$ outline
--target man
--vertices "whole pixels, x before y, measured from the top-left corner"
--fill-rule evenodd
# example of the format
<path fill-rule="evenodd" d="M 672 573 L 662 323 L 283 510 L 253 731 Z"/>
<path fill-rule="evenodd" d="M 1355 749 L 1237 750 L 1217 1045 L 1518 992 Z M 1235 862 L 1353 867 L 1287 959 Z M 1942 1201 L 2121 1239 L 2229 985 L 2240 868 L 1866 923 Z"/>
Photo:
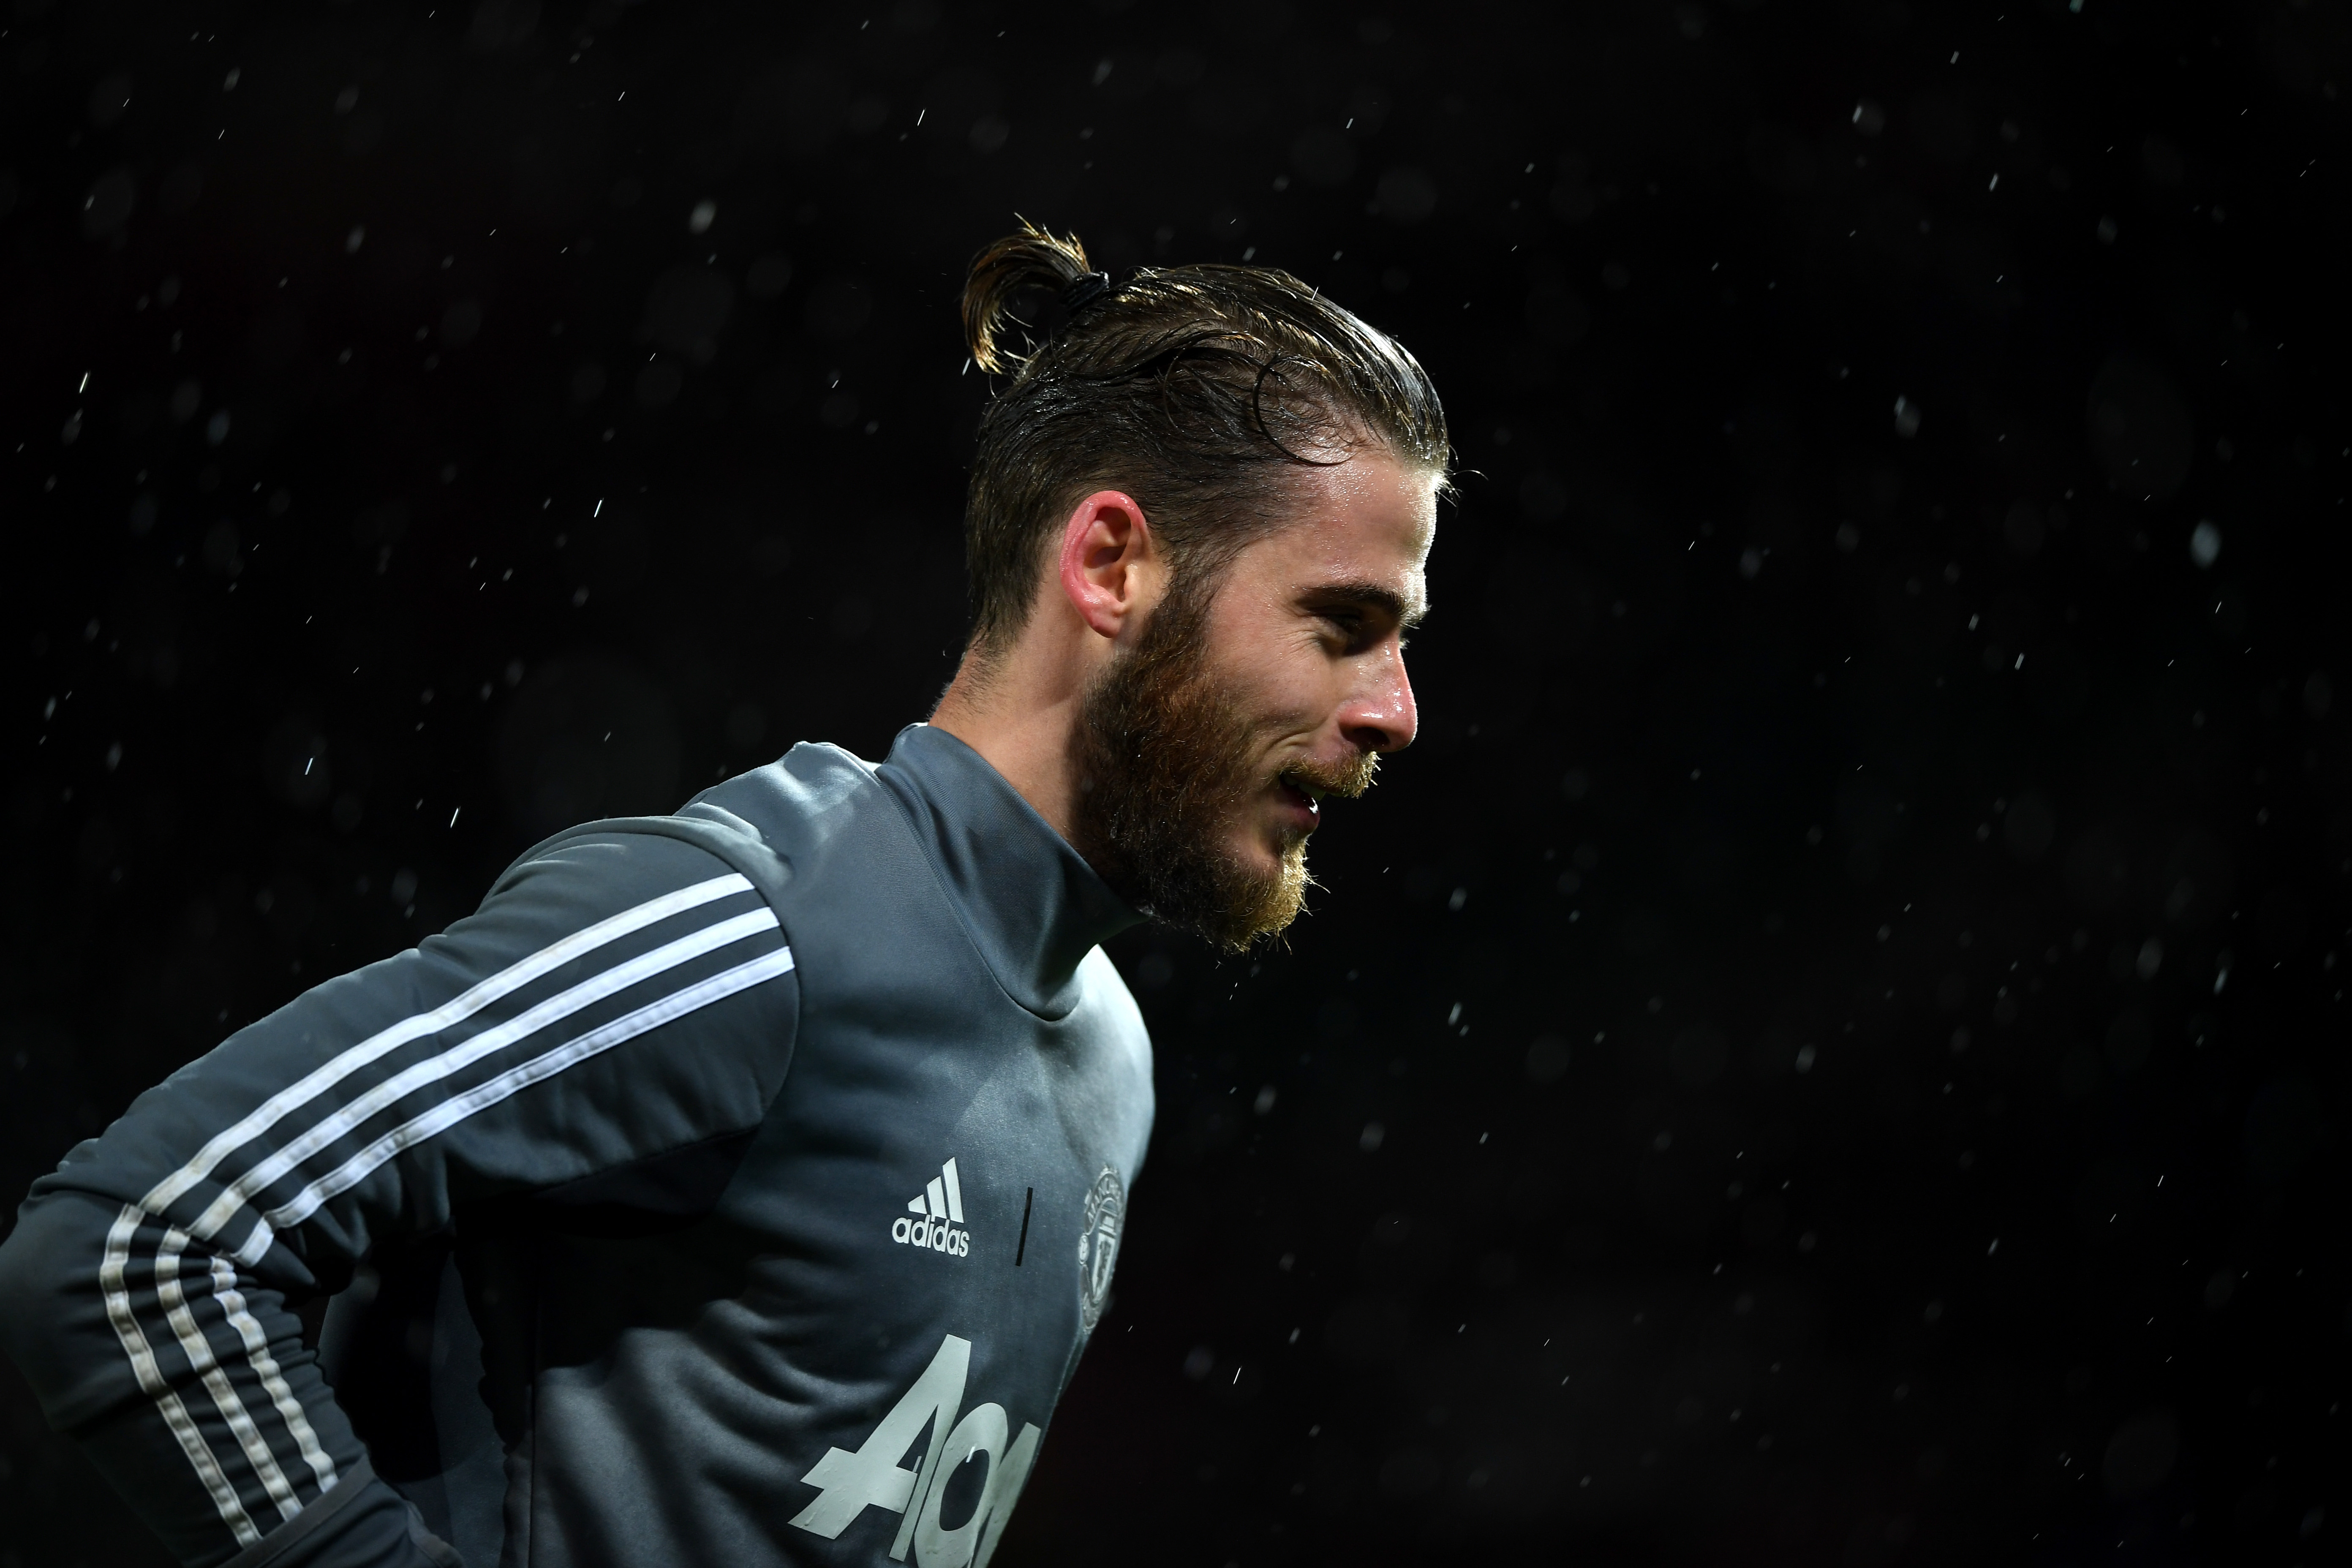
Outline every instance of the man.
<path fill-rule="evenodd" d="M 1416 723 L 1401 637 L 1417 617 L 1448 447 L 1430 382 L 1399 346 L 1282 273 L 1218 266 L 1148 270 L 1113 288 L 1073 241 L 1026 227 L 976 259 L 964 298 L 969 347 L 982 370 L 1013 374 L 982 421 L 967 510 L 974 632 L 930 725 L 908 728 L 879 766 L 818 744 L 700 795 L 673 816 L 589 824 L 530 850 L 470 917 L 412 951 L 320 986 L 177 1073 L 37 1184 L 0 1256 L 0 1337 L 64 1429 L 187 1564 L 446 1565 L 986 1563 L 1104 1300 L 1151 1115 L 1149 1040 L 1100 941 L 1148 912 L 1236 952 L 1295 917 L 1322 799 L 1359 794 Z M 1014 297 L 1045 289 L 1065 320 L 1025 360 L 1003 346 Z M 333 1296 L 314 1355 L 296 1309 Z"/>

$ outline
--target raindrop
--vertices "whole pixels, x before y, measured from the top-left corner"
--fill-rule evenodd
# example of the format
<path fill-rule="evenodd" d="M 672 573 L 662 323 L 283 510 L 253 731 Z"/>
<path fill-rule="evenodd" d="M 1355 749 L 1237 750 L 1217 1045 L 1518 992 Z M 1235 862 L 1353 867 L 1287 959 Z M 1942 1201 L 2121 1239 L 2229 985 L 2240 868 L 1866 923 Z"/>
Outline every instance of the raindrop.
<path fill-rule="evenodd" d="M 2189 552 L 2192 560 L 2199 568 L 2210 568 L 2218 558 L 2222 543 L 2221 531 L 2211 521 L 2200 521 L 2190 533 Z"/>

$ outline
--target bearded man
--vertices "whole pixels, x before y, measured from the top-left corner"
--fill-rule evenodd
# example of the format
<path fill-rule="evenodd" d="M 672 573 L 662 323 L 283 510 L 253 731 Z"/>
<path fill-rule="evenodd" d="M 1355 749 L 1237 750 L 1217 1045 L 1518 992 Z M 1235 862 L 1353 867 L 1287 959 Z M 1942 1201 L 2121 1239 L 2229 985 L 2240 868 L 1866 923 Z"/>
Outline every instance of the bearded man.
<path fill-rule="evenodd" d="M 1429 379 L 1402 347 L 1283 272 L 1213 265 L 1144 270 L 1114 286 L 1071 240 L 1026 226 L 975 259 L 962 301 L 972 361 L 1010 379 L 982 421 L 967 510 L 973 632 L 943 700 L 877 765 L 818 743 L 705 792 L 671 816 L 591 823 L 531 849 L 468 917 L 414 950 L 319 986 L 175 1074 L 36 1184 L 0 1259 L 0 1335 L 46 1405 L 182 1562 L 202 1568 L 853 1563 L 986 1564 L 1104 1300 L 1152 1114 L 1150 1047 L 1137 1007 L 1098 943 L 1148 914 L 1235 952 L 1288 925 L 1307 887 L 1304 851 L 1326 797 L 1358 795 L 1416 727 L 1402 636 L 1416 621 L 1449 447 Z M 1006 345 L 1014 299 L 1046 290 L 1059 326 L 1026 357 Z M 314 1352 L 299 1309 L 331 1297 Z"/>

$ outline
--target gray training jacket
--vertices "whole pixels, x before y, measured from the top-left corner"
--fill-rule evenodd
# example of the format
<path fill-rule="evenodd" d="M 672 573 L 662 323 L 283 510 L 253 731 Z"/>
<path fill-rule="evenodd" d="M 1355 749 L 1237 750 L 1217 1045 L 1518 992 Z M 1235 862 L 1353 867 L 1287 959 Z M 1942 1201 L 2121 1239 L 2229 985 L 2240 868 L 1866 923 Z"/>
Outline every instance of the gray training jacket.
<path fill-rule="evenodd" d="M 591 824 L 539 846 L 502 876 L 478 912 L 411 951 L 319 986 L 173 1075 L 36 1184 L 0 1257 L 0 1338 L 45 1405 L 184 1563 L 283 1568 L 570 1568 L 988 1563 L 1054 1408 L 1101 1310 L 1153 1111 L 1149 1041 L 1134 1002 L 1097 943 L 1138 919 L 990 765 L 943 731 L 913 726 L 878 767 L 818 744 L 706 792 L 674 816 Z M 290 1304 L 334 1295 L 315 1355 Z"/>

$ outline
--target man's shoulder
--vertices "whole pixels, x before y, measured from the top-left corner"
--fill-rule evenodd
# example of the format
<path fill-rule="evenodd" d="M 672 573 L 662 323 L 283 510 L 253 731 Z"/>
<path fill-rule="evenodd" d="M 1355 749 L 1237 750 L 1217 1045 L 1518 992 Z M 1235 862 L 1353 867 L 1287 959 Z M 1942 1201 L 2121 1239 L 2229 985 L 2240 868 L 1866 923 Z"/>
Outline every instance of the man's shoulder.
<path fill-rule="evenodd" d="M 1141 1118 L 1138 1125 L 1148 1132 L 1153 1099 L 1153 1054 L 1149 1030 L 1139 1005 L 1111 958 L 1098 946 L 1079 963 L 1078 978 L 1083 988 L 1082 1000 L 1072 1019 L 1082 1026 L 1087 1044 L 1085 1056 L 1098 1081 L 1112 1090 L 1115 1101 Z"/>
<path fill-rule="evenodd" d="M 663 832 L 663 819 L 614 819 L 585 824 L 538 844 L 511 863 L 491 889 L 492 900 L 503 902 L 551 900 L 579 904 L 630 903 L 718 879 L 730 879 L 749 887 L 709 833 Z"/>
<path fill-rule="evenodd" d="M 1094 1027 L 1117 1039 L 1122 1048 L 1139 1058 L 1148 1072 L 1150 1061 L 1150 1037 L 1140 1008 L 1118 967 L 1101 947 L 1096 947 L 1079 963 L 1079 976 L 1086 998 L 1082 1005 L 1094 1012 Z"/>
<path fill-rule="evenodd" d="M 1086 992 L 1078 1013 L 1088 1019 L 1087 1072 L 1105 1092 L 1096 1101 L 1108 1146 L 1118 1150 L 1129 1185 L 1140 1171 L 1156 1110 L 1151 1040 L 1140 1009 L 1115 964 L 1102 948 L 1097 947 L 1079 963 L 1079 976 Z"/>
<path fill-rule="evenodd" d="M 725 780 L 695 795 L 676 814 L 679 819 L 709 823 L 775 844 L 884 798 L 875 766 L 836 744 L 803 741 L 772 763 Z"/>
<path fill-rule="evenodd" d="M 774 762 L 704 790 L 671 814 L 593 820 L 565 829 L 534 846 L 513 861 L 492 889 L 496 896 L 551 899 L 593 904 L 646 897 L 730 874 L 771 900 L 790 879 L 785 859 L 856 805 L 878 799 L 872 766 L 839 746 L 806 742 Z"/>

